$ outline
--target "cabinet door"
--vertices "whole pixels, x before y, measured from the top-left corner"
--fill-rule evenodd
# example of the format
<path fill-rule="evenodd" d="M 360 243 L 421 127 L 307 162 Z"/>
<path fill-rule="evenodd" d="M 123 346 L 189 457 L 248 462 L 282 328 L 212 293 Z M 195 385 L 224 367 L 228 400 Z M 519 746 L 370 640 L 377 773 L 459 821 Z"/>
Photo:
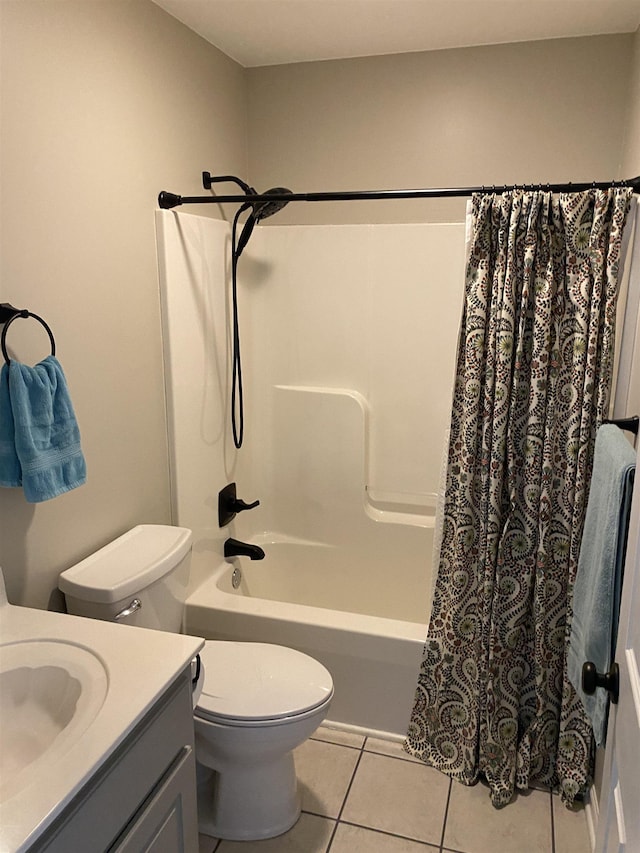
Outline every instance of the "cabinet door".
<path fill-rule="evenodd" d="M 109 849 L 109 853 L 191 853 L 198 849 L 196 801 L 193 793 L 194 757 L 190 747 L 185 747 L 151 794 L 129 826 Z"/>
<path fill-rule="evenodd" d="M 189 766 L 191 777 L 185 773 L 185 796 L 196 799 L 195 762 L 193 755 L 193 717 L 191 697 L 191 676 L 189 667 L 166 692 L 142 721 L 94 775 L 43 835 L 29 849 L 29 853 L 83 853 L 87 850 L 103 853 L 114 848 L 114 839 L 124 839 L 123 827 L 127 830 L 136 823 L 138 816 L 156 795 L 185 755 L 185 748 L 190 751 L 183 766 Z M 198 836 L 195 804 L 191 811 L 183 810 L 184 822 L 189 814 L 193 826 L 189 834 Z"/>

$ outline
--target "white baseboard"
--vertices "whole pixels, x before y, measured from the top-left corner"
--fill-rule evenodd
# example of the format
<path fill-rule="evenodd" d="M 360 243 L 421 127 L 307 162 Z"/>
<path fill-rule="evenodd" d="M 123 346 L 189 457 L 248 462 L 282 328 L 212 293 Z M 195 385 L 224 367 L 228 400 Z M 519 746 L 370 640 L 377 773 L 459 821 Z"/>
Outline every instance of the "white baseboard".
<path fill-rule="evenodd" d="M 388 732 L 330 720 L 324 720 L 322 727 L 353 734 L 401 743 L 405 740 L 405 736 L 394 732 Z"/>
<path fill-rule="evenodd" d="M 588 798 L 585 804 L 585 813 L 592 851 L 595 850 L 597 828 L 599 815 L 599 806 L 595 786 L 591 785 Z"/>

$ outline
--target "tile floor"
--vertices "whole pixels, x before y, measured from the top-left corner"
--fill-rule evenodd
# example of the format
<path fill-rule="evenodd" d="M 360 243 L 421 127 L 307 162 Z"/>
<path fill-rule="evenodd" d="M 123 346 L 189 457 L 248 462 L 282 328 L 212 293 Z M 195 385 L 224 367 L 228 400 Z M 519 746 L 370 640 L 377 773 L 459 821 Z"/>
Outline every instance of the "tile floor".
<path fill-rule="evenodd" d="M 590 853 L 590 843 L 584 811 L 570 812 L 549 791 L 535 790 L 519 796 L 504 810 L 496 810 L 491 806 L 487 788 L 481 785 L 464 787 L 405 754 L 400 744 L 321 727 L 312 738 L 295 751 L 295 759 L 302 796 L 302 814 L 295 826 L 285 834 L 276 838 L 257 842 L 232 842 L 200 836 L 200 853 L 430 853 L 453 851 L 457 853 Z"/>

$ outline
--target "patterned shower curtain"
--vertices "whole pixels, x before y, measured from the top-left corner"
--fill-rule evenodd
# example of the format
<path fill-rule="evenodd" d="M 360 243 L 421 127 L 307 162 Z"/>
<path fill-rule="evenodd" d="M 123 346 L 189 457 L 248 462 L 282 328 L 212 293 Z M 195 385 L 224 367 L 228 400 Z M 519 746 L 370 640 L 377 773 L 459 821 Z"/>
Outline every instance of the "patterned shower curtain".
<path fill-rule="evenodd" d="M 506 806 L 515 791 L 536 784 L 559 786 L 567 805 L 590 785 L 593 753 L 592 730 L 580 702 L 566 676 L 565 661 L 571 614 L 571 601 L 589 485 L 596 428 L 607 412 L 613 365 L 615 313 L 622 234 L 631 196 L 627 187 L 565 194 L 518 190 L 500 195 L 478 194 L 472 198 L 472 238 L 466 274 L 466 294 L 458 350 L 447 470 L 443 538 L 432 610 L 405 750 L 468 786 L 483 776 L 490 786 L 493 806 Z"/>

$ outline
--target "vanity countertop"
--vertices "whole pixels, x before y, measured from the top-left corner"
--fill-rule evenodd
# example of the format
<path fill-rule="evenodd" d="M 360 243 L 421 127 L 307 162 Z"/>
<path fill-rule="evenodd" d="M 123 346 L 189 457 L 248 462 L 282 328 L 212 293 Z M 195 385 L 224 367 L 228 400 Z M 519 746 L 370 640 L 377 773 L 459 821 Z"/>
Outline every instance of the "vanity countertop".
<path fill-rule="evenodd" d="M 63 652 L 71 646 L 80 659 L 93 659 L 103 684 L 96 683 L 92 700 L 97 709 L 91 721 L 57 751 L 55 761 L 42 757 L 29 768 L 27 779 L 0 800 L 0 853 L 20 853 L 26 851 L 147 713 L 175 679 L 190 663 L 205 643 L 199 638 L 122 625 L 59 613 L 15 606 L 0 601 L 0 668 L 5 669 L 10 656 L 20 652 L 27 663 L 32 650 L 42 657 L 51 649 L 55 658 L 56 648 Z M 3 726 L 9 722 L 0 715 L 0 744 Z"/>

